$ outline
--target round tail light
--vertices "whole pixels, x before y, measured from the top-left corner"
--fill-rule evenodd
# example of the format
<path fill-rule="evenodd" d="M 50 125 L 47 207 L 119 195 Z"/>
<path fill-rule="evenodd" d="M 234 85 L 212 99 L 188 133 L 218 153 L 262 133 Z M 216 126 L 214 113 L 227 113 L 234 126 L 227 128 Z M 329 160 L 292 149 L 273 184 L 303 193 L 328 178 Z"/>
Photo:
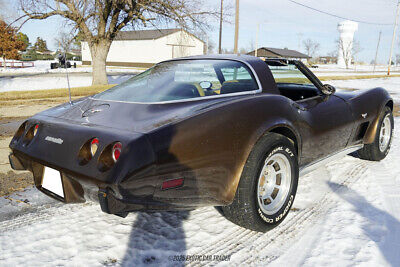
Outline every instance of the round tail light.
<path fill-rule="evenodd" d="M 26 129 L 26 122 L 27 124 L 26 120 L 25 122 L 21 124 L 14 136 L 12 140 L 13 144 L 14 143 L 18 142 L 23 135 Z"/>
<path fill-rule="evenodd" d="M 33 132 L 33 136 L 36 136 L 37 132 L 38 132 L 39 124 L 36 124 L 34 127 Z"/>
<path fill-rule="evenodd" d="M 99 145 L 99 139 L 97 138 L 93 138 L 95 139 L 92 139 L 90 147 L 90 149 L 92 157 L 95 155 Z"/>
<path fill-rule="evenodd" d="M 119 158 L 122 150 L 122 144 L 119 142 L 118 142 L 114 144 L 112 150 L 112 157 L 115 163 Z"/>

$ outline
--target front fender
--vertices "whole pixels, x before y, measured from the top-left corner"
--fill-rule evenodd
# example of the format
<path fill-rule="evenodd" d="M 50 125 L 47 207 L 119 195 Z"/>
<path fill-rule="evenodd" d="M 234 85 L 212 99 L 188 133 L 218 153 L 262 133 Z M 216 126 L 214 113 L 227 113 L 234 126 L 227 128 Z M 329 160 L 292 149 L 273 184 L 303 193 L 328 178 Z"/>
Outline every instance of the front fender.
<path fill-rule="evenodd" d="M 365 107 L 369 107 L 369 113 L 370 123 L 363 138 L 363 144 L 370 144 L 374 142 L 378 128 L 379 122 L 381 115 L 384 111 L 384 108 L 388 105 L 393 109 L 393 101 L 390 95 L 385 89 L 381 88 L 375 88 L 364 92 L 355 97 L 359 99 L 359 100 Z M 389 104 L 392 103 L 392 105 Z"/>

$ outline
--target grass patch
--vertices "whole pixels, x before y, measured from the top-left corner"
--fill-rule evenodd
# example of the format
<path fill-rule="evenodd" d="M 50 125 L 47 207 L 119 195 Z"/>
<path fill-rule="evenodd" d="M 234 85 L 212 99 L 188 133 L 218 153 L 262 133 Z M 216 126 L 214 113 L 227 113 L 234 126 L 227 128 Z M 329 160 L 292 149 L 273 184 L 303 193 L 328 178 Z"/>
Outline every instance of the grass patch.
<path fill-rule="evenodd" d="M 6 101 L 15 100 L 27 100 L 49 98 L 68 97 L 68 88 L 63 88 L 61 89 L 34 90 L 30 91 L 16 91 L 6 92 L 0 93 L 0 100 Z M 71 88 L 71 97 L 82 97 L 92 95 L 104 91 L 116 85 L 99 85 L 95 86 L 79 87 Z"/>

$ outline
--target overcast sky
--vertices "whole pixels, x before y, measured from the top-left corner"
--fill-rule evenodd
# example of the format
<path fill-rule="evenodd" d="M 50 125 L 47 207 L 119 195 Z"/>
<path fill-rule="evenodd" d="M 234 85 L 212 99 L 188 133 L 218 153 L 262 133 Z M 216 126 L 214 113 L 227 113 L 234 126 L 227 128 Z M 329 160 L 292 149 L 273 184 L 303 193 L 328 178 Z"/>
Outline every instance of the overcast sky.
<path fill-rule="evenodd" d="M 304 52 L 302 41 L 308 38 L 320 43 L 319 55 L 324 55 L 336 49 L 335 41 L 338 37 L 337 24 L 342 20 L 304 8 L 287 0 L 240 0 L 240 24 L 239 47 L 249 48 L 251 42 L 255 42 L 257 23 L 262 23 L 260 29 L 259 46 L 295 49 Z M 374 58 L 380 29 L 383 32 L 379 52 L 378 62 L 383 63 L 388 61 L 396 9 L 396 0 L 296 0 L 306 5 L 347 18 L 371 22 L 393 24 L 388 26 L 373 25 L 360 23 L 359 30 L 355 33 L 355 37 L 359 42 L 362 49 L 358 57 L 368 63 Z M 32 42 L 39 36 L 43 37 L 47 42 L 50 48 L 54 49 L 54 38 L 63 27 L 62 21 L 56 17 L 43 21 L 31 21 L 23 26 L 22 31 L 27 34 Z M 230 49 L 233 47 L 234 33 L 234 25 L 225 23 L 223 31 L 223 47 Z M 218 21 L 213 23 L 213 29 L 209 34 L 210 38 L 217 46 L 218 40 Z M 396 40 L 394 55 L 400 53 L 400 41 Z M 217 7 L 220 0 L 207 0 L 212 5 Z M 234 5 L 235 0 L 223 0 L 229 4 Z M 8 0 L 10 4 L 18 1 Z"/>

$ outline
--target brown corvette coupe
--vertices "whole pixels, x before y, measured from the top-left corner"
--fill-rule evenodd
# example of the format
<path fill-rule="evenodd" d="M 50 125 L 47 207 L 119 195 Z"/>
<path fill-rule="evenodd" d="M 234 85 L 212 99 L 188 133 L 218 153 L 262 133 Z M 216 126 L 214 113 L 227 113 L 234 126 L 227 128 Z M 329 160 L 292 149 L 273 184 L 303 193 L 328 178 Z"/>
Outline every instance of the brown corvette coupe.
<path fill-rule="evenodd" d="M 355 92 L 337 92 L 331 85 L 324 85 L 302 62 L 282 59 L 269 59 L 265 61 L 249 56 L 202 56 L 165 61 L 119 85 L 101 93 L 50 109 L 33 116 L 21 125 L 10 144 L 12 152 L 9 158 L 13 170 L 31 170 L 37 188 L 44 193 L 65 203 L 79 203 L 89 199 L 98 201 L 104 212 L 124 216 L 133 211 L 144 210 L 181 210 L 210 205 L 215 206 L 230 220 L 239 225 L 257 231 L 267 231 L 282 222 L 294 201 L 299 177 L 334 156 L 344 155 L 357 151 L 361 159 L 380 160 L 386 157 L 391 145 L 393 126 L 393 102 L 387 91 L 381 88 Z"/>

